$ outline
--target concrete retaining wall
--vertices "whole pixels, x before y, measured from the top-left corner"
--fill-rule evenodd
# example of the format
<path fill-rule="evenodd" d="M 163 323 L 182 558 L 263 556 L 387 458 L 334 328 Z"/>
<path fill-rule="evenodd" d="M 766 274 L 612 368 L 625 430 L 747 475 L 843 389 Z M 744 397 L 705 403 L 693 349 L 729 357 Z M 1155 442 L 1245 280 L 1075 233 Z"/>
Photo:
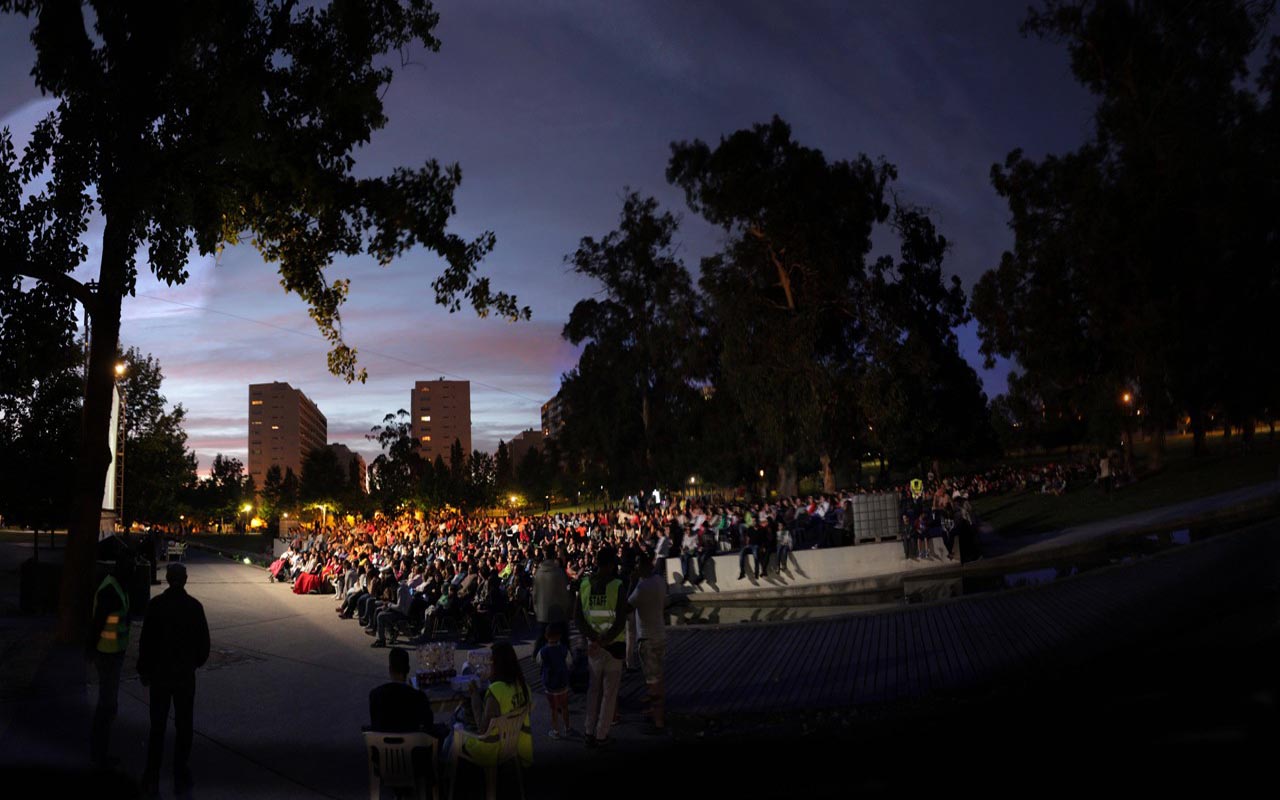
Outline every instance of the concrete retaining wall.
<path fill-rule="evenodd" d="M 934 558 L 923 561 L 906 559 L 901 542 L 894 541 L 793 552 L 781 574 L 777 570 L 776 554 L 770 560 L 768 575 L 757 579 L 753 575 L 754 561 L 748 554 L 746 577 L 739 579 L 739 555 L 734 553 L 714 557 L 702 584 L 683 583 L 679 557 L 666 558 L 665 569 L 670 594 L 687 594 L 690 600 L 698 602 L 732 599 L 766 599 L 776 591 L 782 597 L 884 590 L 894 588 L 906 577 L 916 574 L 958 571 L 959 561 L 949 561 L 941 538 L 930 538 L 929 545 Z"/>

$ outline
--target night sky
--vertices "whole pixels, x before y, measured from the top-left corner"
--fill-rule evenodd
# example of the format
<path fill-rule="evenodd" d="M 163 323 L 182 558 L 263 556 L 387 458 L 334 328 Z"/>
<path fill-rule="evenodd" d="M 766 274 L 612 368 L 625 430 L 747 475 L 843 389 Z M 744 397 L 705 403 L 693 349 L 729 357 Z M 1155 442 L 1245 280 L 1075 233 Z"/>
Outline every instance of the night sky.
<path fill-rule="evenodd" d="M 326 372 L 325 347 L 299 298 L 284 295 L 274 272 L 247 246 L 226 251 L 219 262 L 193 256 L 190 282 L 174 289 L 140 277 L 137 298 L 126 299 L 121 342 L 157 356 L 165 372 L 164 394 L 188 408 L 187 432 L 205 473 L 215 452 L 246 458 L 247 384 L 281 379 L 306 392 L 328 417 L 330 441 L 344 442 L 372 457 L 378 450 L 362 436 L 387 413 L 407 406 L 413 381 L 443 376 L 471 380 L 474 447 L 486 450 L 539 422 L 539 405 L 557 391 L 560 374 L 575 365 L 577 353 L 559 334 L 575 302 L 598 288 L 566 271 L 563 259 L 584 235 L 601 236 L 615 226 L 627 185 L 682 213 L 685 262 L 695 273 L 701 256 L 715 248 L 718 234 L 693 218 L 663 176 L 671 140 L 717 138 L 778 114 L 792 125 L 795 138 L 834 159 L 881 155 L 899 167 L 901 197 L 929 208 L 953 246 L 947 264 L 968 289 L 1011 243 L 1006 207 L 989 185 L 989 168 L 1017 146 L 1034 155 L 1072 149 L 1087 136 L 1091 99 L 1071 78 L 1064 49 L 1019 35 L 1027 0 L 975 3 L 932 2 L 784 3 L 771 2 L 517 3 L 486 0 L 438 1 L 440 53 L 412 52 L 384 99 L 389 123 L 359 155 L 360 170 L 372 174 L 434 158 L 462 165 L 463 179 L 452 229 L 467 237 L 492 229 L 498 242 L 482 271 L 533 309 L 532 322 L 510 323 L 437 308 L 429 285 L 440 265 L 423 253 L 412 254 L 384 270 L 366 258 L 338 262 L 330 276 L 352 278 L 350 298 L 343 311 L 345 336 L 370 374 L 365 385 L 348 385 Z M 23 146 L 32 125 L 52 107 L 31 85 L 32 52 L 25 19 L 0 16 L 0 120 Z M 1007 366 L 983 372 L 972 326 L 960 332 L 962 350 L 980 372 L 989 396 L 1004 391 Z M 83 278 L 96 273 L 98 251 L 94 240 Z"/>

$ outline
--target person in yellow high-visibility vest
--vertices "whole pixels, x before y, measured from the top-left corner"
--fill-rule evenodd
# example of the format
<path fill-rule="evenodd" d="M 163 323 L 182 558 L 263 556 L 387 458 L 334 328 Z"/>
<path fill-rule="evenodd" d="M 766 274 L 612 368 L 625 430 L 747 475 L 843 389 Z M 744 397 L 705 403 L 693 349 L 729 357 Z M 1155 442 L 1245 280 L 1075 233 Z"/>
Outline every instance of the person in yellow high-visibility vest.
<path fill-rule="evenodd" d="M 486 767 L 496 765 L 499 754 L 498 742 L 485 740 L 484 735 L 493 719 L 523 708 L 524 713 L 517 741 L 517 753 L 523 767 L 531 765 L 533 760 L 531 723 L 532 695 L 522 673 L 517 656 L 510 642 L 498 642 L 491 645 L 492 661 L 491 681 L 482 694 L 474 681 L 469 684 L 470 701 L 478 735 L 463 736 L 450 740 L 445 752 L 450 752 L 449 747 L 461 746 L 475 762 Z"/>
<path fill-rule="evenodd" d="M 99 767 L 112 767 L 118 760 L 110 755 L 110 733 L 117 711 L 119 685 L 123 662 L 129 645 L 130 623 L 130 610 L 128 586 L 134 567 L 133 556 L 126 552 L 118 556 L 112 573 L 103 580 L 94 596 L 92 625 L 88 653 L 94 664 L 98 679 L 98 699 L 92 723 L 90 754 L 92 763 Z"/>
<path fill-rule="evenodd" d="M 617 578 L 616 553 L 606 545 L 598 552 L 595 573 L 581 580 L 579 588 L 579 602 L 574 604 L 577 626 L 584 637 L 588 639 L 588 663 L 590 675 L 585 733 L 587 747 L 594 747 L 609 743 L 608 735 L 613 719 L 626 650 L 623 634 L 631 610 L 621 580 Z"/>

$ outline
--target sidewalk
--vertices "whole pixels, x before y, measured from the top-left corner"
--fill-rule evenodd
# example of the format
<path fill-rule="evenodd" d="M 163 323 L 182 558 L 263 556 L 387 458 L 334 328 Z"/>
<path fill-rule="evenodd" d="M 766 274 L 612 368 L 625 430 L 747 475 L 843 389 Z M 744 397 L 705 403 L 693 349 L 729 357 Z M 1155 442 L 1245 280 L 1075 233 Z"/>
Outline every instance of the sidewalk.
<path fill-rule="evenodd" d="M 210 664 L 198 674 L 193 768 L 199 797 L 364 798 L 369 793 L 359 727 L 367 722 L 367 691 L 386 680 L 387 649 L 372 649 L 354 623 L 337 619 L 330 596 L 296 596 L 287 585 L 268 582 L 263 569 L 189 550 L 190 593 L 204 603 L 214 642 Z M 0 770 L 12 787 L 21 770 L 38 770 L 47 795 L 129 796 L 145 759 L 147 692 L 133 673 L 140 625 L 135 626 L 120 692 L 120 712 L 113 731 L 113 750 L 123 760 L 114 778 L 87 770 L 89 718 L 95 695 L 81 650 L 51 644 L 52 617 L 24 617 L 16 612 L 16 567 L 31 551 L 19 545 L 0 545 Z M 863 615 L 816 660 L 857 670 L 849 697 L 884 695 L 863 676 L 893 675 L 924 691 L 949 684 L 938 670 L 959 653 L 958 671 L 986 662 L 1037 663 L 1027 647 L 1049 645 L 1047 630 L 1065 647 L 1098 641 L 1092 630 L 1117 632 L 1117 616 L 1136 624 L 1136 612 L 1156 607 L 1151 598 L 1183 595 L 1159 590 L 1126 604 L 1122 613 L 1099 603 L 1096 586 L 1108 581 L 1136 593 L 1129 566 L 1124 573 L 1079 580 L 1047 594 L 1040 589 L 1020 590 L 1041 599 L 1024 603 L 1015 592 L 994 599 L 939 604 L 946 626 L 921 608 Z M 550 740 L 546 702 L 533 680 L 535 767 L 525 775 L 528 797 L 562 797 L 593 776 L 605 776 L 611 797 L 638 794 L 648 775 L 650 795 L 667 784 L 700 788 L 724 773 L 707 761 L 696 732 L 664 738 L 645 737 L 636 701 L 644 692 L 633 673 L 623 680 L 624 724 L 614 729 L 611 751 L 587 751 L 581 740 Z M 817 680 L 804 655 L 831 637 L 831 625 L 782 623 L 674 631 L 668 664 L 672 677 L 671 710 L 679 723 L 679 698 L 702 705 L 720 682 L 742 687 L 757 673 L 797 678 L 777 684 L 800 698 L 825 706 L 840 694 L 838 682 Z M 1267 484 L 1024 541 L 1006 557 L 1040 557 L 1053 548 L 1089 545 L 1100 538 L 1269 500 L 1280 491 L 1276 484 Z M 787 773 L 805 769 L 773 750 L 744 750 L 726 745 L 724 767 L 743 780 L 770 763 Z M 896 649 L 879 655 L 881 633 L 924 651 L 932 666 L 921 672 Z M 734 640 L 733 651 L 702 658 L 696 654 L 712 640 Z M 584 695 L 571 694 L 571 725 L 582 730 Z M 533 678 L 529 641 L 514 641 L 528 677 Z M 1143 572 L 1176 567 L 1185 558 L 1144 566 Z M 750 704 L 748 694 L 734 692 L 729 706 Z M 479 792 L 473 771 L 461 796 Z M 688 768 L 697 773 L 689 784 L 673 777 Z M 514 776 L 504 773 L 499 779 L 504 796 Z M 169 798 L 167 770 L 162 773 L 162 795 Z M 815 765 L 845 773 L 836 761 Z M 1254 558 L 1247 568 L 1255 572 L 1266 565 Z M 930 623 L 918 630 L 911 621 L 918 617 Z M 860 633 L 868 625 L 876 626 L 870 639 Z M 797 754 L 810 745 L 793 739 Z M 1018 628 L 995 623 L 1008 616 Z"/>
<path fill-rule="evenodd" d="M 372 649 L 356 623 L 336 618 L 332 596 L 292 595 L 289 585 L 267 582 L 264 570 L 191 550 L 188 555 L 190 593 L 204 604 L 210 624 L 213 650 L 210 661 L 197 675 L 195 740 L 191 763 L 199 798 L 281 797 L 294 798 L 367 798 L 367 774 L 359 728 L 368 723 L 368 691 L 387 680 L 387 649 Z M 34 766 L 53 797 L 85 792 L 99 798 L 110 784 L 87 768 L 88 734 L 96 690 L 81 648 L 54 647 L 35 636 L 52 628 L 53 617 L 21 617 L 11 612 L 0 616 L 0 631 L 9 631 L 4 641 L 32 641 L 30 663 L 24 671 L 6 657 L 5 694 L 0 697 L 0 771 L 7 777 Z M 587 751 L 581 738 L 551 741 L 549 715 L 530 659 L 532 643 L 519 638 L 514 643 L 532 685 L 536 768 L 525 775 L 528 797 L 563 797 L 563 779 L 587 769 L 649 756 L 670 742 L 643 735 L 638 708 L 622 707 L 624 721 L 610 736 L 616 739 L 612 752 Z M 112 750 L 121 760 L 115 780 L 121 791 L 106 796 L 129 796 L 144 766 L 148 719 L 148 690 L 141 686 L 134 671 L 140 624 L 136 622 L 122 680 Z M 585 695 L 573 694 L 570 703 L 572 727 L 582 731 Z M 465 772 L 459 795 L 478 792 L 482 778 L 476 771 Z M 16 563 L 22 553 L 0 544 L 0 562 Z M 162 772 L 162 796 L 170 798 L 168 769 Z M 166 765 L 173 752 L 170 725 Z M 505 773 L 499 783 L 513 782 L 515 776 Z M 635 688 L 634 673 L 623 684 Z"/>

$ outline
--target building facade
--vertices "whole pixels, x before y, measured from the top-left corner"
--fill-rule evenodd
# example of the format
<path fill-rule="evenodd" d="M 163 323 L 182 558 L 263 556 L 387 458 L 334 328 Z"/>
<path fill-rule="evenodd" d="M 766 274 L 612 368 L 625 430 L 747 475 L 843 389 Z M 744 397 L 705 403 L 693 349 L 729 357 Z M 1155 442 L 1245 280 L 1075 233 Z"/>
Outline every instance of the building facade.
<path fill-rule="evenodd" d="M 447 381 L 442 378 L 435 381 L 417 381 L 412 392 L 410 407 L 412 416 L 411 429 L 422 456 L 432 462 L 439 456 L 449 465 L 451 448 L 456 439 L 460 441 L 465 454 L 469 457 L 472 451 L 472 440 L 470 406 L 470 381 Z"/>
<path fill-rule="evenodd" d="M 304 393 L 283 382 L 249 385 L 248 471 L 259 491 L 263 488 L 268 469 L 279 465 L 282 475 L 290 468 L 300 480 L 304 458 L 312 450 L 325 447 L 327 439 L 327 419 Z"/>
<path fill-rule="evenodd" d="M 354 463 L 360 489 L 363 493 L 368 494 L 368 485 L 367 466 L 365 458 L 345 445 L 338 443 L 332 443 L 327 446 L 333 451 L 339 464 L 349 473 Z"/>
<path fill-rule="evenodd" d="M 558 438 L 563 427 L 563 404 L 560 394 L 558 394 L 542 405 L 541 410 L 542 434 L 548 438 Z"/>
<path fill-rule="evenodd" d="M 513 474 L 517 474 L 521 464 L 530 450 L 536 449 L 542 451 L 546 436 L 539 430 L 529 429 L 513 437 L 508 446 Z"/>

